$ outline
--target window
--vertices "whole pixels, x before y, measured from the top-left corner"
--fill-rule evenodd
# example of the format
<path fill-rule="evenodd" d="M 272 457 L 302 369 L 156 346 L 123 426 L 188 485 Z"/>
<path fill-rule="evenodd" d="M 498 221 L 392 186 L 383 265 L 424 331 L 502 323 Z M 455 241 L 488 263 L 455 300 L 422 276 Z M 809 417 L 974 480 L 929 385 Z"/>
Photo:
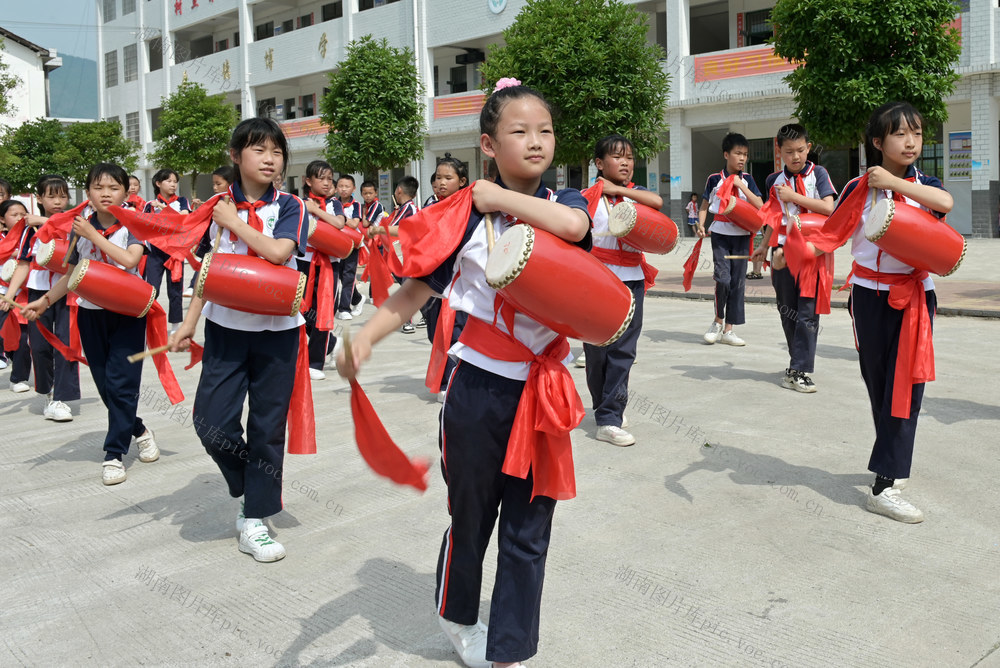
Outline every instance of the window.
<path fill-rule="evenodd" d="M 290 32 L 294 30 L 294 20 L 290 19 L 283 22 L 281 28 L 282 33 L 286 33 Z"/>
<path fill-rule="evenodd" d="M 258 100 L 257 109 L 257 116 L 262 117 L 273 117 L 276 110 L 276 98 L 267 98 L 265 99 Z"/>
<path fill-rule="evenodd" d="M 138 69 L 137 46 L 134 44 L 124 46 L 123 50 L 124 72 L 124 79 L 125 83 L 137 80 L 138 76 Z"/>
<path fill-rule="evenodd" d="M 400 1 L 398 0 L 359 0 L 359 11 L 370 9 L 383 6 L 392 3 Z"/>
<path fill-rule="evenodd" d="M 224 39 L 216 42 L 215 45 L 215 52 L 225 51 L 229 48 L 228 43 L 228 39 Z"/>
<path fill-rule="evenodd" d="M 131 112 L 126 114 L 125 131 L 125 137 L 130 140 L 134 141 L 138 144 L 140 141 L 139 118 L 139 112 Z"/>
<path fill-rule="evenodd" d="M 448 82 L 450 86 L 450 92 L 455 93 L 466 92 L 468 89 L 467 72 L 466 65 L 459 66 L 450 68 L 450 81 Z"/>
<path fill-rule="evenodd" d="M 122 16 L 136 12 L 136 0 L 123 0 L 122 5 Z"/>
<path fill-rule="evenodd" d="M 771 9 L 750 12 L 746 12 L 744 16 L 745 25 L 744 32 L 744 46 L 764 45 L 773 35 L 773 25 L 770 20 L 771 14 Z"/>
<path fill-rule="evenodd" d="M 284 100 L 284 118 L 290 120 L 296 118 L 296 102 L 295 98 L 288 98 Z"/>
<path fill-rule="evenodd" d="M 274 21 L 269 21 L 264 23 L 260 24 L 255 27 L 255 39 L 258 41 L 274 36 Z"/>
<path fill-rule="evenodd" d="M 312 13 L 305 15 L 298 18 L 298 28 L 303 28 L 311 26 L 313 23 L 313 14 Z"/>
<path fill-rule="evenodd" d="M 120 124 L 120 120 L 119 116 L 113 116 L 111 117 L 107 117 L 105 120 L 112 123 L 116 123 Z"/>
<path fill-rule="evenodd" d="M 311 95 L 300 97 L 301 103 L 301 113 L 302 117 L 307 117 L 315 115 L 315 94 Z"/>
<path fill-rule="evenodd" d="M 150 111 L 150 129 L 153 137 L 156 137 L 156 133 L 160 126 L 160 116 L 163 108 L 156 108 L 151 110 Z"/>
<path fill-rule="evenodd" d="M 113 21 L 116 17 L 116 4 L 117 0 L 103 0 L 102 5 L 102 14 L 104 22 L 108 22 Z"/>
<path fill-rule="evenodd" d="M 163 65 L 163 61 L 162 38 L 156 38 L 147 42 L 148 49 L 149 69 L 150 72 L 156 71 L 162 69 Z"/>
<path fill-rule="evenodd" d="M 233 44 L 234 48 L 240 46 L 240 34 L 239 32 L 235 32 L 234 34 L 233 32 Z"/>
<path fill-rule="evenodd" d="M 338 0 L 337 2 L 333 2 L 322 6 L 321 20 L 325 22 L 333 19 L 342 18 L 343 14 L 343 4 L 342 0 Z"/>
<path fill-rule="evenodd" d="M 118 85 L 118 66 L 117 51 L 111 51 L 104 54 L 105 76 L 105 87 L 112 87 Z"/>

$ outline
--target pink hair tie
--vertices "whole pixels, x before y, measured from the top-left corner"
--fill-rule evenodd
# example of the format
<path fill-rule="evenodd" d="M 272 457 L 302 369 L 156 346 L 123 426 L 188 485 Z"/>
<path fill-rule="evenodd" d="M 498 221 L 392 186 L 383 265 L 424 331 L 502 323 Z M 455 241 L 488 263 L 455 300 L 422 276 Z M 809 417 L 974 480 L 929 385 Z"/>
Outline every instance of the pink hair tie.
<path fill-rule="evenodd" d="M 495 93 L 505 88 L 522 85 L 520 81 L 515 78 L 506 77 L 498 80 L 493 91 Z"/>

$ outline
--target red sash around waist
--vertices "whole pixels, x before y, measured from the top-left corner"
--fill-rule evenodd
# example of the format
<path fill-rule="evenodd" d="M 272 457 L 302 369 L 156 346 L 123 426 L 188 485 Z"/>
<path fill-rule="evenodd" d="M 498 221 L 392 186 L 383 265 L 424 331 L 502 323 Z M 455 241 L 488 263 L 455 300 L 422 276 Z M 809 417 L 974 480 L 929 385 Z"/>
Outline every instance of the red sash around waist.
<path fill-rule="evenodd" d="M 624 250 L 619 240 L 618 249 L 614 250 L 593 246 L 590 253 L 603 263 L 613 265 L 631 267 L 641 267 L 644 277 L 644 292 L 655 284 L 655 278 L 659 271 L 647 262 L 643 253 Z"/>

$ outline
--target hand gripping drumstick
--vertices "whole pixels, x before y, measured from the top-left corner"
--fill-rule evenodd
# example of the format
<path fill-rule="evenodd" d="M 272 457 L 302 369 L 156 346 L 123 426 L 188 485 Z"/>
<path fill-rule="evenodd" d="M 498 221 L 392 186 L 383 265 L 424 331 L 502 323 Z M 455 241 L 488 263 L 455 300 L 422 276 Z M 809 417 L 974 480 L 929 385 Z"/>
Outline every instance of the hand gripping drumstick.
<path fill-rule="evenodd" d="M 23 306 L 9 297 L 5 294 L 2 295 L 0 295 L 0 300 L 4 301 L 13 308 L 20 310 Z"/>
<path fill-rule="evenodd" d="M 219 248 L 223 229 L 221 225 L 217 225 L 217 233 L 216 237 L 214 241 L 212 252 L 213 254 L 217 252 Z M 231 200 L 228 194 L 221 198 L 221 201 L 230 202 Z"/>

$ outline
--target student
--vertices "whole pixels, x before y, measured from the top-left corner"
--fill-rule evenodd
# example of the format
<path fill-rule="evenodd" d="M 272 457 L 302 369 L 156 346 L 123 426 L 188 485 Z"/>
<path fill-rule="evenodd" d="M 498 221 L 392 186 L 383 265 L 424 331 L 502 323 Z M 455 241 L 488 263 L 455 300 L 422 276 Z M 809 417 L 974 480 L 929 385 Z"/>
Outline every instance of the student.
<path fill-rule="evenodd" d="M 212 182 L 213 194 L 227 193 L 234 179 L 234 172 L 232 166 L 222 166 L 213 171 L 212 176 Z M 200 241 L 197 247 L 193 250 L 193 254 L 199 258 L 203 258 L 212 248 L 211 240 L 206 232 L 204 236 Z M 183 298 L 189 298 L 193 296 L 194 287 L 199 273 L 195 271 L 188 286 L 183 293 Z M 192 200 L 192 205 L 197 209 L 203 202 L 196 200 Z"/>
<path fill-rule="evenodd" d="M 712 344 L 719 342 L 734 346 L 744 346 L 746 342 L 733 331 L 733 326 L 745 324 L 744 297 L 747 263 L 747 259 L 726 259 L 727 255 L 747 255 L 750 251 L 750 233 L 729 220 L 719 212 L 720 200 L 717 194 L 718 189 L 730 174 L 736 174 L 733 196 L 738 196 L 759 209 L 763 203 L 758 189 L 751 175 L 743 171 L 749 155 L 749 145 L 743 134 L 729 133 L 724 138 L 722 148 L 726 166 L 719 172 L 708 177 L 701 207 L 698 214 L 697 235 L 701 238 L 706 237 L 705 225 L 706 215 L 709 211 L 715 215 L 710 229 L 714 263 L 715 297 L 715 320 L 704 336 L 705 343 Z"/>
<path fill-rule="evenodd" d="M 304 252 L 296 258 L 299 270 L 309 278 L 307 293 L 312 297 L 304 315 L 308 340 L 310 375 L 312 380 L 324 380 L 326 376 L 323 370 L 330 342 L 332 323 L 319 322 L 319 305 L 325 301 L 333 310 L 336 291 L 336 274 L 339 260 L 335 258 L 325 257 L 311 246 L 306 246 Z M 334 185 L 333 170 L 327 162 L 315 159 L 307 165 L 303 181 L 305 185 L 307 198 L 305 204 L 311 223 L 314 219 L 317 225 L 331 225 L 341 230 L 345 225 L 345 218 L 340 200 L 334 196 Z M 322 275 L 329 271 L 330 292 L 323 292 L 320 287 L 326 283 Z"/>
<path fill-rule="evenodd" d="M 363 202 L 361 222 L 359 229 L 363 232 L 365 239 L 365 246 L 366 268 L 361 280 L 368 279 L 369 283 L 368 297 L 363 297 L 355 286 L 356 293 L 352 301 L 351 315 L 355 317 L 362 315 L 365 299 L 371 301 L 372 296 L 371 277 L 373 270 L 371 258 L 371 254 L 379 251 L 373 238 L 372 228 L 379 228 L 386 214 L 384 208 L 377 198 L 377 185 L 371 181 L 364 181 L 361 185 L 361 193 Z M 362 256 L 359 248 L 359 264 Z"/>
<path fill-rule="evenodd" d="M 698 220 L 698 206 L 697 201 L 698 197 L 696 193 L 692 193 L 688 202 L 685 206 L 687 214 L 687 219 L 691 236 L 696 236 Z"/>
<path fill-rule="evenodd" d="M 890 102 L 873 111 L 866 129 L 865 151 L 869 167 L 866 175 L 848 183 L 837 204 L 837 208 L 814 241 L 805 245 L 816 252 L 831 252 L 851 238 L 854 261 L 849 302 L 861 372 L 867 386 L 876 433 L 868 468 L 877 476 L 866 498 L 866 509 L 904 523 L 920 523 L 924 513 L 899 495 L 909 479 L 918 416 L 927 378 L 915 377 L 911 368 L 904 379 L 896 378 L 899 352 L 905 344 L 916 351 L 914 363 L 932 371 L 931 326 L 937 303 L 933 282 L 926 271 L 914 269 L 867 240 L 863 230 L 870 211 L 880 200 L 891 198 L 900 206 L 911 205 L 942 217 L 952 209 L 953 200 L 938 178 L 921 173 L 914 165 L 921 154 L 924 120 L 919 111 L 907 102 Z M 900 308 L 889 301 L 899 291 L 916 291 L 916 297 Z M 917 322 L 916 332 L 903 331 L 904 317 Z M 859 190 L 859 180 L 867 177 L 867 189 Z"/>
<path fill-rule="evenodd" d="M 0 178 L 0 203 L 4 202 L 12 197 L 12 189 L 10 184 L 7 180 Z"/>
<path fill-rule="evenodd" d="M 142 211 L 147 213 L 158 212 L 165 208 L 170 208 L 182 214 L 190 214 L 191 206 L 186 197 L 177 196 L 178 173 L 170 169 L 160 169 L 154 174 L 152 181 L 155 198 L 146 204 Z M 178 327 L 183 317 L 183 277 L 174 280 L 168 270 L 166 280 L 169 306 L 168 319 L 171 332 Z M 165 264 L 170 256 L 160 249 L 150 244 L 148 257 L 145 268 L 144 279 L 154 287 L 159 295 L 165 271 Z"/>
<path fill-rule="evenodd" d="M 336 304 L 337 318 L 343 320 L 349 320 L 353 319 L 352 310 L 352 302 L 355 296 L 355 288 L 359 249 L 355 248 L 347 257 L 340 260 L 336 267 L 340 293 Z M 344 174 L 338 178 L 336 188 L 337 198 L 342 208 L 347 227 L 357 230 L 360 225 L 361 213 L 361 203 L 354 199 L 355 181 L 352 175 Z"/>
<path fill-rule="evenodd" d="M 74 415 L 66 402 L 81 399 L 78 363 L 69 361 L 45 339 L 39 328 L 39 323 L 66 345 L 70 342 L 71 308 L 66 299 L 59 297 L 47 306 L 38 324 L 27 326 L 36 392 L 48 398 L 43 414 L 44 419 L 60 422 L 72 421 Z M 26 230 L 19 246 L 18 265 L 10 284 L 9 293 L 16 294 L 25 284 L 28 289 L 28 301 L 35 301 L 51 289 L 58 280 L 58 274 L 36 266 L 34 260 L 41 242 L 35 237 L 37 227 L 45 224 L 49 216 L 65 211 L 69 201 L 69 186 L 60 175 L 43 175 L 36 185 L 37 205 L 41 215 L 28 214 L 24 220 L 31 227 Z M 10 386 L 15 393 L 29 390 L 24 382 Z"/>
<path fill-rule="evenodd" d="M 440 623 L 466 666 L 514 666 L 536 654 L 544 567 L 556 499 L 572 498 L 572 465 L 560 456 L 569 451 L 568 432 L 547 435 L 549 447 L 539 447 L 546 436 L 525 425 L 535 444 L 534 456 L 555 458 L 541 467 L 567 477 L 563 488 L 546 475 L 519 477 L 501 472 L 508 450 L 508 441 L 532 365 L 543 363 L 570 382 L 563 362 L 570 358 L 567 340 L 506 304 L 498 305 L 497 293 L 487 286 L 484 275 L 488 244 L 484 212 L 503 212 L 491 217 L 494 239 L 517 222 L 526 223 L 588 249 L 590 224 L 584 198 L 573 188 L 554 193 L 542 184 L 541 177 L 552 161 L 555 143 L 550 108 L 540 94 L 524 86 L 499 87 L 512 80 L 502 80 L 480 111 L 481 150 L 496 160 L 500 175 L 496 185 L 483 180 L 476 182 L 467 194 L 454 195 L 473 206 L 467 220 L 442 221 L 434 217 L 435 208 L 465 211 L 447 203 L 435 205 L 413 223 L 441 229 L 455 250 L 438 249 L 445 258 L 426 276 L 407 279 L 352 340 L 354 367 L 348 369 L 342 350 L 336 359 L 341 374 L 353 377 L 371 354 L 371 347 L 407 320 L 432 293 L 445 295 L 452 307 L 470 314 L 460 342 L 451 350 L 459 361 L 449 385 L 441 420 L 442 469 L 448 488 L 448 507 L 453 520 L 442 541 L 437 576 L 437 610 Z M 499 512 L 498 561 L 488 629 L 478 618 L 484 556 Z M 579 396 L 539 396 L 554 412 L 565 416 Z M 531 391 L 537 390 L 538 375 L 531 375 Z"/>
<path fill-rule="evenodd" d="M 140 179 L 134 175 L 129 176 L 129 184 L 128 197 L 122 206 L 134 209 L 138 211 L 142 211 L 147 203 L 140 196 L 141 183 Z"/>
<path fill-rule="evenodd" d="M 437 194 L 437 170 L 430 175 L 430 187 L 431 195 L 423 202 L 422 208 L 425 208 L 439 201 L 439 198 Z M 450 156 L 450 154 L 446 154 L 446 156 Z"/>
<path fill-rule="evenodd" d="M 468 166 L 447 153 L 444 158 L 438 160 L 434 175 L 436 203 L 446 199 L 468 185 Z M 428 339 L 433 345 L 437 336 L 437 329 L 440 323 L 442 309 L 451 307 L 444 304 L 442 299 L 433 296 L 421 309 L 427 329 Z M 455 359 L 448 355 L 439 386 L 428 388 L 437 395 L 439 401 L 443 402 L 448 381 L 455 366 Z M 467 312 L 459 311 L 455 315 L 450 337 L 445 344 L 448 349 L 457 342 L 468 316 Z M 438 351 L 444 355 L 446 349 Z M 443 337 L 447 332 L 442 332 Z"/>
<path fill-rule="evenodd" d="M 102 481 L 105 486 L 125 482 L 127 476 L 123 459 L 134 436 L 142 463 L 156 461 L 160 454 L 152 433 L 137 415 L 142 369 L 142 363 L 129 363 L 127 356 L 144 351 L 146 340 L 146 317 L 137 318 L 108 311 L 80 297 L 78 323 L 81 343 L 95 384 L 108 413 L 108 429 L 104 443 L 105 456 L 102 465 Z M 35 320 L 66 296 L 71 275 L 81 259 L 88 259 L 92 262 L 106 262 L 134 274 L 144 251 L 143 244 L 116 220 L 108 207 L 121 205 L 125 201 L 128 188 L 128 173 L 118 165 L 99 163 L 91 168 L 86 180 L 86 193 L 93 213 L 86 217 L 78 216 L 73 223 L 73 231 L 78 237 L 77 245 L 69 259 L 67 272 L 52 287 L 21 310 L 29 320 Z"/>
<path fill-rule="evenodd" d="M 819 326 L 819 314 L 830 309 L 817 310 L 817 299 L 822 288 L 818 279 L 811 295 L 802 294 L 803 288 L 787 266 L 784 256 L 785 233 L 792 216 L 808 211 L 828 216 L 833 212 L 836 191 L 826 170 L 806 159 L 811 147 L 805 128 L 799 124 L 786 124 L 779 129 L 776 140 L 784 167 L 782 171 L 770 175 L 766 180 L 767 208 L 777 208 L 781 214 L 774 219 L 780 223 L 776 230 L 769 225 L 764 227 L 763 240 L 753 253 L 754 261 L 763 261 L 768 246 L 774 248 L 771 263 L 771 276 L 790 360 L 782 379 L 782 387 L 805 393 L 816 392 L 815 384 L 809 374 L 813 373 Z"/>
<path fill-rule="evenodd" d="M 634 314 L 628 327 L 615 342 L 607 346 L 597 346 L 584 343 L 586 374 L 597 426 L 596 439 L 618 446 L 629 446 L 635 443 L 635 437 L 623 428 L 630 370 L 635 360 L 638 341 L 641 332 L 644 297 L 646 291 L 643 254 L 610 234 L 608 226 L 610 207 L 628 199 L 658 210 L 663 206 L 662 197 L 631 182 L 635 163 L 632 143 L 623 135 L 613 134 L 597 141 L 593 159 L 598 171 L 598 182 L 593 188 L 601 187 L 603 194 L 596 207 L 591 209 L 594 227 L 594 242 L 591 252 L 620 279 L 631 292 L 635 300 Z"/>
<path fill-rule="evenodd" d="M 401 221 L 418 213 L 414 199 L 418 191 L 419 183 L 415 177 L 407 175 L 403 177 L 396 185 L 394 192 L 394 198 L 397 205 L 392 214 L 388 224 L 370 228 L 371 233 L 387 235 L 383 240 L 387 247 L 382 250 L 383 253 L 394 252 L 391 239 L 399 236 L 398 227 Z M 407 334 L 415 333 L 415 327 L 410 319 L 402 324 L 401 331 Z M 402 277 L 396 277 L 397 283 L 402 283 Z"/>
<path fill-rule="evenodd" d="M 206 319 L 202 369 L 194 406 L 194 420 L 198 437 L 221 470 L 233 498 L 245 497 L 236 521 L 240 535 L 237 548 L 260 562 L 273 562 L 285 557 L 285 548 L 271 538 L 263 519 L 280 511 L 286 420 L 295 380 L 301 316 L 271 316 L 242 312 L 193 297 L 183 324 L 169 339 L 172 352 L 188 347 L 203 311 Z M 250 118 L 236 125 L 228 149 L 236 175 L 230 193 L 233 201 L 215 201 L 210 236 L 221 235 L 220 252 L 246 255 L 252 252 L 274 264 L 296 269 L 295 254 L 307 244 L 308 230 L 303 202 L 296 196 L 278 191 L 272 182 L 281 179 L 289 158 L 287 141 L 278 123 L 268 118 Z M 246 396 L 250 396 L 245 440 L 241 422 Z"/>
<path fill-rule="evenodd" d="M 0 338 L 0 370 L 11 367 L 9 381 L 11 388 L 22 388 L 26 392 L 30 387 L 27 382 L 30 375 L 31 361 L 27 327 L 20 326 L 20 335 L 9 350 L 2 350 L 7 341 Z M 2 245 L 9 247 L 20 242 L 9 235 L 23 236 L 16 228 L 27 215 L 27 209 L 21 201 L 6 199 L 0 205 L 0 242 L 7 241 Z M 8 303 L 0 300 L 0 331 L 2 331 L 8 317 L 18 318 L 17 314 L 12 312 Z M 13 246 L 11 254 L 5 253 L 0 256 L 0 267 L 11 257 L 17 257 L 17 247 Z M 16 294 L 8 291 L 8 285 L 0 282 L 0 295 L 5 295 L 12 299 L 16 299 Z"/>

